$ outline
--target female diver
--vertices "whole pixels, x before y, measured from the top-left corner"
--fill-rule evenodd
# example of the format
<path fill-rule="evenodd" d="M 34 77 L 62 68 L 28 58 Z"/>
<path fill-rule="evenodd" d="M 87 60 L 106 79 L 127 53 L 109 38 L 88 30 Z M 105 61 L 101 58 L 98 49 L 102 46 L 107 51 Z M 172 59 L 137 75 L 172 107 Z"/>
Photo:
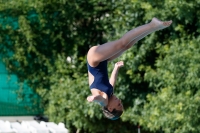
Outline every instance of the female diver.
<path fill-rule="evenodd" d="M 109 80 L 108 76 L 107 67 L 107 62 L 112 60 L 118 57 L 125 51 L 135 44 L 137 42 L 143 38 L 151 33 L 165 28 L 171 25 L 172 21 L 161 21 L 156 18 L 153 18 L 150 23 L 143 25 L 131 30 L 124 35 L 123 37 L 118 40 L 113 41 L 105 43 L 106 44 L 94 46 L 89 49 L 87 56 L 87 60 L 88 74 L 90 90 L 92 94 L 92 95 L 87 97 L 87 101 L 90 102 L 97 102 L 101 105 L 103 110 L 103 114 L 108 118 L 114 120 L 118 119 L 122 114 L 124 109 L 120 99 L 119 99 L 113 94 L 115 82 L 116 82 L 117 76 L 119 69 L 119 68 L 123 66 L 123 62 L 121 61 L 116 63 Z"/>

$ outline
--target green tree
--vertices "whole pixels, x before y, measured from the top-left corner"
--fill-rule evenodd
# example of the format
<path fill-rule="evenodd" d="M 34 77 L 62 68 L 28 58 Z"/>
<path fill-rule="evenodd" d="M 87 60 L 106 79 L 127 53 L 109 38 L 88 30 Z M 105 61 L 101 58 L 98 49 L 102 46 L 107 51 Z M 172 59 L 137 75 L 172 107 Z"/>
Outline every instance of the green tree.
<path fill-rule="evenodd" d="M 199 132 L 198 124 L 200 119 L 200 117 L 198 114 L 200 108 L 199 103 L 200 98 L 199 87 L 200 83 L 199 64 L 200 63 L 198 59 L 200 55 L 199 37 L 195 39 L 181 40 L 177 39 L 177 40 L 170 42 L 173 44 L 170 48 L 166 46 L 161 53 L 166 53 L 166 57 L 158 59 L 156 66 L 158 67 L 156 71 L 149 69 L 146 75 L 146 79 L 150 81 L 151 87 L 158 89 L 158 94 L 152 94 L 147 96 L 148 102 L 144 105 L 144 110 L 149 110 L 143 112 L 143 118 L 141 119 L 141 123 L 145 123 L 148 127 L 153 130 L 161 128 L 166 132 Z"/>
<path fill-rule="evenodd" d="M 130 107 L 123 118 L 125 120 L 134 122 L 138 120 L 143 127 L 154 131 L 162 130 L 167 133 L 174 132 L 199 132 L 198 124 L 199 122 L 199 117 L 198 113 L 199 109 L 199 64 L 198 57 L 199 59 L 199 20 L 199 2 L 197 1 L 193 1 L 189 2 L 176 0 L 178 1 L 170 1 L 162 3 L 154 3 L 148 2 L 140 5 L 146 10 L 145 17 L 159 16 L 166 19 L 169 18 L 173 20 L 172 28 L 165 33 L 161 32 L 152 35 L 144 41 L 142 46 L 139 49 L 137 56 L 133 57 L 136 61 L 132 62 L 137 63 L 137 57 L 143 53 L 144 47 L 144 42 L 150 42 L 154 52 L 150 51 L 152 56 L 155 51 L 156 58 L 153 59 L 154 63 L 150 65 L 145 65 L 148 61 L 141 63 L 136 67 L 139 71 L 143 70 L 144 72 L 142 79 L 148 83 L 148 90 L 155 90 L 147 95 L 147 100 L 137 99 L 136 98 L 135 105 L 142 105 L 140 106 Z M 156 41 L 152 42 L 151 36 L 155 39 L 156 37 Z M 132 77 L 136 77 L 132 70 Z M 148 49 L 152 48 L 147 45 L 145 45 Z M 151 12 L 146 11 L 151 9 Z M 130 118 L 136 118 L 134 119 L 128 119 Z"/>

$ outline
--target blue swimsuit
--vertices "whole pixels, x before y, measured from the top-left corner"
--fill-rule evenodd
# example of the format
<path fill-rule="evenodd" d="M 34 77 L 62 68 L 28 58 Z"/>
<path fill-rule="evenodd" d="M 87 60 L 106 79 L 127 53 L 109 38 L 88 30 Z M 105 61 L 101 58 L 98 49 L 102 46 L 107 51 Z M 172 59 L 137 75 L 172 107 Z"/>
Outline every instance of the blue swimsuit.
<path fill-rule="evenodd" d="M 87 61 L 87 64 L 88 70 L 94 77 L 94 82 L 91 84 L 90 89 L 95 88 L 106 93 L 107 94 L 109 98 L 113 95 L 113 87 L 110 83 L 108 78 L 107 65 L 107 60 L 104 61 L 99 63 L 99 65 L 95 67 L 91 67 Z"/>

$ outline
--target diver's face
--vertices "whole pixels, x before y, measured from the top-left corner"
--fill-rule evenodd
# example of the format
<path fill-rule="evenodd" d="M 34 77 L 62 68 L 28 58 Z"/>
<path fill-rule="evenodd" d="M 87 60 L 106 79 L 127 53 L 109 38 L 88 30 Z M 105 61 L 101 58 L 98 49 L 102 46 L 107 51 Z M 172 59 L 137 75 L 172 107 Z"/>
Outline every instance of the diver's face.
<path fill-rule="evenodd" d="M 115 108 L 115 110 L 123 111 L 124 108 L 123 107 L 121 100 L 119 99 L 114 95 L 111 95 L 113 96 L 109 99 L 107 109 L 108 107 L 108 110 L 112 112 Z"/>

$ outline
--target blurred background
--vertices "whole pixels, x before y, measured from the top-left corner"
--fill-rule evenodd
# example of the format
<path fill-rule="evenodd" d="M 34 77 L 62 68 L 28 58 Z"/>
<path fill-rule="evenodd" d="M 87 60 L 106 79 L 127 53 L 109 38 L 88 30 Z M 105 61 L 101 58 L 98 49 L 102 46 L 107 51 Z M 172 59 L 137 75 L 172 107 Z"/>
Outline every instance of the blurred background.
<path fill-rule="evenodd" d="M 200 46 L 199 42 L 200 38 L 200 1 L 196 0 L 191 1 L 185 0 L 168 0 L 163 1 L 155 0 L 142 1 L 136 0 L 123 0 L 119 1 L 111 0 L 43 0 L 9 0 L 5 1 L 1 0 L 0 5 L 0 115 L 0 119 L 8 116 L 14 119 L 20 116 L 27 117 L 32 120 L 53 122 L 57 124 L 62 123 L 71 133 L 129 133 L 138 132 L 138 124 L 142 133 L 173 133 L 199 133 L 200 111 Z M 144 24 L 150 22 L 153 17 L 159 18 L 161 20 L 173 20 L 172 26 L 163 30 L 155 32 L 141 40 L 119 58 L 113 61 L 108 65 L 110 73 L 115 62 L 123 60 L 125 65 L 120 71 L 115 90 L 115 94 L 122 99 L 125 109 L 123 116 L 114 122 L 103 117 L 99 105 L 87 102 L 86 97 L 90 94 L 87 76 L 86 55 L 90 47 L 99 44 L 118 39 L 123 36 L 126 32 L 136 27 Z"/>

